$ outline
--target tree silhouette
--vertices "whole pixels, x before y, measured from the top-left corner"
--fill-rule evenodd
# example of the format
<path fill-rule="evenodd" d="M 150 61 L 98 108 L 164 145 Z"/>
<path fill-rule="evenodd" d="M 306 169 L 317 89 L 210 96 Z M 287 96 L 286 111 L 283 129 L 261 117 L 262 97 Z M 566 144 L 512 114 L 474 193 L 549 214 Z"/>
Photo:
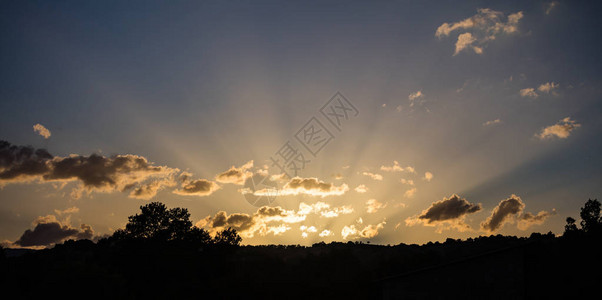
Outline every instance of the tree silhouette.
<path fill-rule="evenodd" d="M 565 235 L 572 235 L 581 232 L 589 234 L 598 234 L 602 232 L 602 224 L 601 207 L 601 203 L 596 199 L 589 199 L 584 205 L 581 209 L 580 215 L 581 219 L 580 226 L 581 224 L 581 229 L 578 229 L 575 223 L 577 221 L 571 217 L 568 217 L 566 220 L 567 224 L 565 226 Z"/>
<path fill-rule="evenodd" d="M 567 217 L 566 221 L 567 223 L 565 226 L 565 235 L 568 234 L 572 234 L 578 232 L 579 228 L 578 230 L 576 223 L 575 225 L 576 220 L 571 217 Z"/>
<path fill-rule="evenodd" d="M 125 228 L 115 231 L 113 238 L 119 240 L 131 240 L 136 239 L 151 240 L 157 242 L 181 241 L 195 244 L 206 245 L 210 244 L 240 246 L 242 239 L 232 227 L 216 233 L 216 236 L 212 239 L 208 231 L 204 229 L 193 226 L 188 210 L 184 208 L 176 208 L 168 209 L 163 203 L 157 202 L 152 202 L 148 204 L 140 207 L 141 213 L 128 217 L 129 221 Z"/>
<path fill-rule="evenodd" d="M 217 233 L 215 237 L 214 236 L 214 241 L 216 245 L 224 245 L 239 246 L 242 239 L 237 233 L 236 230 L 229 227 L 229 228 Z"/>
<path fill-rule="evenodd" d="M 160 241 L 187 240 L 191 239 L 200 240 L 208 240 L 208 234 L 205 230 L 193 227 L 188 210 L 184 208 L 177 208 L 167 209 L 163 203 L 157 202 L 153 202 L 140 207 L 142 213 L 128 217 L 129 221 L 124 230 L 119 230 L 115 232 L 114 237 L 121 239 L 150 239 Z"/>
<path fill-rule="evenodd" d="M 590 198 L 581 209 L 580 215 L 582 220 L 580 224 L 584 232 L 589 233 L 599 232 L 601 227 L 602 219 L 600 215 L 601 208 L 601 204 L 596 199 L 592 200 Z"/>

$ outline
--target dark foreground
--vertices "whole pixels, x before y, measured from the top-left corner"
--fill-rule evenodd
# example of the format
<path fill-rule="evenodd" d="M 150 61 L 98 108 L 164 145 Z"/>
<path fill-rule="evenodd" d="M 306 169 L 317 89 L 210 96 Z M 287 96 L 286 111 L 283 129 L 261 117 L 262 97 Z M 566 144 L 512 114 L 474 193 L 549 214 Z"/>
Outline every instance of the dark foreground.
<path fill-rule="evenodd" d="M 311 247 L 291 246 L 245 246 L 215 245 L 200 247 L 185 243 L 155 243 L 147 241 L 118 242 L 108 239 L 95 244 L 87 240 L 69 241 L 52 249 L 31 252 L 7 258 L 3 254 L 1 286 L 3 297 L 30 298 L 57 296 L 61 298 L 120 298 L 141 299 L 190 298 L 264 298 L 379 299 L 469 298 L 474 299 L 530 299 L 570 297 L 579 297 L 598 290 L 601 266 L 600 254 L 602 249 L 600 235 L 555 237 L 551 234 L 534 234 L 529 238 L 495 236 L 459 241 L 449 239 L 444 243 L 430 243 L 422 246 L 410 245 L 383 246 L 355 243 L 316 244 Z M 15 255 L 14 251 L 5 248 L 4 254 Z"/>

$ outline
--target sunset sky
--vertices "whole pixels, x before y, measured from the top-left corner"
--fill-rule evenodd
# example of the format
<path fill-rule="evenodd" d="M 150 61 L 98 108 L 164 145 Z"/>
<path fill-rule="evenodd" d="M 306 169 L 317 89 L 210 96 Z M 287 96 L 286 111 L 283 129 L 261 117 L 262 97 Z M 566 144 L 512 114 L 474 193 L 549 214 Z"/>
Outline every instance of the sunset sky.
<path fill-rule="evenodd" d="M 495 234 L 527 236 L 534 232 L 563 233 L 566 216 L 577 218 L 585 200 L 599 198 L 602 192 L 602 75 L 599 6 L 590 1 L 376 1 L 3 1 L 0 5 L 0 163 L 0 242 L 7 247 L 46 247 L 70 238 L 96 239 L 125 226 L 128 217 L 153 200 L 188 209 L 195 224 L 212 232 L 231 226 L 239 231 L 245 244 L 311 244 L 322 241 L 368 241 L 379 244 L 420 243 Z M 286 175 L 273 160 L 291 158 L 299 169 Z"/>

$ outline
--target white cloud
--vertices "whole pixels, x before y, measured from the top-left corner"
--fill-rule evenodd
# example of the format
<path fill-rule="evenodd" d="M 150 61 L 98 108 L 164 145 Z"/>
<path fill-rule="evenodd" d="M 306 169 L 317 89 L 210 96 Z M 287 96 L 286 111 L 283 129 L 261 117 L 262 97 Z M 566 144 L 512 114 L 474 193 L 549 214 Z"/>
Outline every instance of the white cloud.
<path fill-rule="evenodd" d="M 383 229 L 386 222 L 384 221 L 377 224 L 364 226 L 364 228 L 360 230 L 354 225 L 344 226 L 341 232 L 343 239 L 371 238 L 376 236 L 379 234 L 379 230 Z"/>
<path fill-rule="evenodd" d="M 484 126 L 490 126 L 498 124 L 500 124 L 502 122 L 498 117 L 498 119 L 487 121 L 482 124 Z"/>
<path fill-rule="evenodd" d="M 410 179 L 402 179 L 404 178 L 400 179 L 400 181 L 402 184 L 406 184 L 412 186 L 414 185 L 414 181 Z"/>
<path fill-rule="evenodd" d="M 320 238 L 321 237 L 325 237 L 334 235 L 335 234 L 331 231 L 326 229 L 319 233 Z"/>
<path fill-rule="evenodd" d="M 398 161 L 394 161 L 392 166 L 384 166 L 384 165 L 380 167 L 380 170 L 387 172 L 405 172 L 414 173 L 415 171 L 415 169 L 413 167 L 409 166 L 404 168 L 399 165 Z"/>
<path fill-rule="evenodd" d="M 428 172 L 425 172 L 424 178 L 425 180 L 430 182 L 434 176 L 432 173 L 427 171 Z"/>
<path fill-rule="evenodd" d="M 412 101 L 416 99 L 424 97 L 424 95 L 420 89 L 419 91 L 417 91 L 413 93 L 411 93 L 408 97 L 408 99 Z"/>
<path fill-rule="evenodd" d="M 564 139 L 568 138 L 573 130 L 582 126 L 569 118 L 571 117 L 566 117 L 558 122 L 557 124 L 546 127 L 542 129 L 539 133 L 534 135 L 541 140 L 548 139 L 555 137 L 559 138 Z"/>
<path fill-rule="evenodd" d="M 475 15 L 455 23 L 444 23 L 437 28 L 435 36 L 441 38 L 448 36 L 455 31 L 465 31 L 459 34 L 456 42 L 454 56 L 466 49 L 471 49 L 478 54 L 483 54 L 483 49 L 490 41 L 494 40 L 499 36 L 503 34 L 510 34 L 518 31 L 518 25 L 523 16 L 523 12 L 518 12 L 508 15 L 504 22 L 504 13 L 490 9 L 486 8 L 482 9 L 478 9 Z"/>
<path fill-rule="evenodd" d="M 355 189 L 356 192 L 361 193 L 365 193 L 369 190 L 368 189 L 364 184 L 359 184 L 361 185 L 358 185 Z"/>
<path fill-rule="evenodd" d="M 532 98 L 534 99 L 538 97 L 539 95 L 536 93 L 534 88 L 524 88 L 519 91 L 519 94 L 523 97 L 527 97 Z"/>
<path fill-rule="evenodd" d="M 383 180 L 383 176 L 379 174 L 375 173 L 368 172 L 364 172 L 361 174 L 369 177 L 373 179 L 378 181 L 382 181 Z"/>
<path fill-rule="evenodd" d="M 382 203 L 375 199 L 370 199 L 365 202 L 367 214 L 368 213 L 375 213 L 379 210 L 385 207 L 386 207 L 387 204 L 386 203 Z"/>
<path fill-rule="evenodd" d="M 473 44 L 476 40 L 477 39 L 471 35 L 473 34 L 466 32 L 468 33 L 463 33 L 459 35 L 457 41 L 455 45 L 455 50 L 454 55 L 456 55 L 461 51 L 467 48 Z M 474 46 L 472 47 L 475 52 L 475 53 L 480 54 L 482 53 L 482 49 Z"/>
<path fill-rule="evenodd" d="M 46 139 L 47 139 L 51 136 L 51 132 L 45 127 L 41 124 L 37 123 L 38 124 L 33 125 L 33 130 L 41 136 L 42 136 Z"/>
<path fill-rule="evenodd" d="M 409 198 L 413 198 L 417 191 L 417 188 L 412 188 L 407 190 L 406 190 L 404 194 L 404 197 Z"/>
<path fill-rule="evenodd" d="M 552 82 L 542 83 L 538 88 L 538 91 L 545 93 L 549 93 L 558 88 L 559 86 L 559 84 Z"/>

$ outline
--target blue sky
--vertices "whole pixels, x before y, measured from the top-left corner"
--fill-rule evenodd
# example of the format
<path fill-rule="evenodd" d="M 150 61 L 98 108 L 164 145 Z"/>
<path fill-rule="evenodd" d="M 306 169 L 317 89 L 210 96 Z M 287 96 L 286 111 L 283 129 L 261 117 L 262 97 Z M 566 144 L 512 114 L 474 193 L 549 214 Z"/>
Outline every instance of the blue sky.
<path fill-rule="evenodd" d="M 0 240 L 13 244 L 27 228 L 34 228 L 43 216 L 53 215 L 63 226 L 91 225 L 97 235 L 107 234 L 124 225 L 128 217 L 149 200 L 189 208 L 193 219 L 209 229 L 218 228 L 215 221 L 218 212 L 246 215 L 252 227 L 234 224 L 248 233 L 244 243 L 311 243 L 322 240 L 366 239 L 379 243 L 414 243 L 491 234 L 527 235 L 534 231 L 561 233 L 566 216 L 577 217 L 580 205 L 600 194 L 601 160 L 600 22 L 597 3 L 558 1 L 434 1 L 426 3 L 415 1 L 302 1 L 160 2 L 5 1 L 0 4 L 0 138 L 12 144 L 46 149 L 58 160 L 73 154 L 88 158 L 93 152 L 109 161 L 116 155 L 135 155 L 173 171 L 168 175 L 150 177 L 135 184 L 160 186 L 151 199 L 130 198 L 131 186 L 90 187 L 77 173 L 58 180 L 46 180 L 43 175 L 0 180 Z M 245 199 L 241 184 L 220 181 L 215 177 L 233 166 L 245 179 L 247 172 L 277 174 L 268 159 L 336 93 L 340 92 L 360 111 L 297 176 L 348 190 L 341 195 L 317 196 L 312 192 L 277 197 L 271 206 L 281 208 L 290 219 L 266 220 Z M 436 201 L 448 204 L 455 193 L 467 203 L 482 205 L 479 211 L 431 219 L 424 217 Z M 480 226 L 504 200 L 517 197 L 525 207 L 516 213 L 508 213 L 500 226 L 489 232 Z M 201 179 L 220 187 L 204 195 L 184 195 L 173 192 Z M 326 203 L 332 212 L 341 207 L 339 217 L 324 217 L 319 209 L 302 216 L 300 204 L 311 205 Z M 543 210 L 542 219 L 520 230 L 518 223 Z M 38 123 L 52 133 L 47 139 L 31 130 Z M 369 199 L 382 205 L 368 214 Z M 404 171 L 384 171 L 396 161 Z M 376 181 L 363 173 L 380 174 L 384 179 Z M 178 181 L 183 172 L 191 173 L 189 181 Z M 360 184 L 369 188 L 364 194 L 354 191 Z M 317 229 L 303 236 L 301 226 Z M 438 29 L 453 28 L 446 34 L 437 35 Z M 75 206 L 78 212 L 56 213 Z M 280 180 L 283 190 L 290 181 Z M 85 191 L 73 198 L 73 190 Z M 15 166 L 4 165 L 2 173 Z M 252 160 L 253 167 L 241 168 Z"/>

